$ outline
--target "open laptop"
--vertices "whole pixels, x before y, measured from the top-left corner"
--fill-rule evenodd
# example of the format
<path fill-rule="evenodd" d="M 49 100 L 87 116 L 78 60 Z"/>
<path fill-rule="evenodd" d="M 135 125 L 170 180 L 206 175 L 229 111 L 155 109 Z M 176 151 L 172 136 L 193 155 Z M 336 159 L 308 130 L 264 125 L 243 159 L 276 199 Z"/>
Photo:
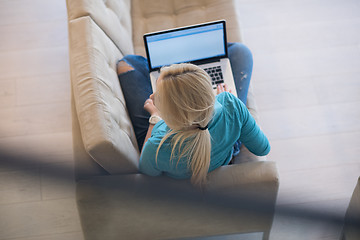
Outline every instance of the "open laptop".
<path fill-rule="evenodd" d="M 216 84 L 226 83 L 227 87 L 235 95 L 237 95 L 227 51 L 226 25 L 224 20 L 209 22 L 201 24 L 172 29 L 150 33 L 144 35 L 144 40 L 147 57 L 149 65 L 151 83 L 154 93 L 156 89 L 156 80 L 159 76 L 161 67 L 170 65 L 176 63 L 193 63 L 206 70 L 212 79 L 213 88 L 216 95 Z"/>

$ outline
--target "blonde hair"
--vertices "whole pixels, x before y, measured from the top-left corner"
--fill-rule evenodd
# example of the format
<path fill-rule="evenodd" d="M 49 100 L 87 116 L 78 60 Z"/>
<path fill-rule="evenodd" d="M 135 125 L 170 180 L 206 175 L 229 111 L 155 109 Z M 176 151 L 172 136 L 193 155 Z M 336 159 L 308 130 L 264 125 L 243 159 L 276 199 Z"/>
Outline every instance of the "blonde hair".
<path fill-rule="evenodd" d="M 180 152 L 178 156 L 178 161 L 186 155 L 188 167 L 192 173 L 191 181 L 194 185 L 201 186 L 205 183 L 210 164 L 211 148 L 211 137 L 207 126 L 213 115 L 215 97 L 209 75 L 203 70 L 195 65 L 184 63 L 182 64 L 176 64 L 162 68 L 156 93 L 155 102 L 161 113 L 162 118 L 171 130 L 166 134 L 160 143 L 156 153 L 157 158 L 159 150 L 166 139 L 172 136 L 172 143 L 171 158 L 172 160 L 177 146 Z"/>

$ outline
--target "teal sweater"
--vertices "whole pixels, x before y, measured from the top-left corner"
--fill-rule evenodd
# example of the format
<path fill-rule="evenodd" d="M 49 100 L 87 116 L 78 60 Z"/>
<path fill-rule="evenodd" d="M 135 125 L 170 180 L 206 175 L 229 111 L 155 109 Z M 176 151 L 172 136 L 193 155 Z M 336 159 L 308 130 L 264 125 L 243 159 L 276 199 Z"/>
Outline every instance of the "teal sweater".
<path fill-rule="evenodd" d="M 211 137 L 211 159 L 209 172 L 223 165 L 227 165 L 231 160 L 233 152 L 233 146 L 238 139 L 254 154 L 260 156 L 268 154 L 270 150 L 270 146 L 268 140 L 255 121 L 244 104 L 240 100 L 230 93 L 225 92 L 216 96 L 214 111 L 214 115 L 212 119 L 209 123 L 209 130 Z M 145 144 L 140 159 L 140 171 L 145 174 L 152 176 L 157 176 L 163 174 L 175 178 L 182 179 L 191 177 L 191 172 L 188 168 L 186 156 L 179 160 L 176 153 L 170 161 L 171 147 L 171 137 L 168 138 L 161 147 L 156 162 L 155 160 L 156 152 L 162 138 L 170 130 L 163 120 L 155 125 L 152 131 L 151 136 Z"/>

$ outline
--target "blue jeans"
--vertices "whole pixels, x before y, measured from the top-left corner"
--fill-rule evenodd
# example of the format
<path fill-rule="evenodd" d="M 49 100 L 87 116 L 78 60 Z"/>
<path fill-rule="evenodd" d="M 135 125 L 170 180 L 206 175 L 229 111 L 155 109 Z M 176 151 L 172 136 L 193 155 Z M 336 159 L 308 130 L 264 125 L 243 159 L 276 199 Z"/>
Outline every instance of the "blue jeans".
<path fill-rule="evenodd" d="M 147 61 L 144 57 L 135 55 L 126 55 L 122 60 L 134 68 L 135 69 L 118 75 L 119 79 L 126 103 L 126 105 L 135 133 L 140 152 L 149 126 L 148 120 L 150 116 L 148 112 L 143 109 L 144 102 L 147 100 L 152 93 L 152 89 L 150 81 L 149 70 Z M 251 77 L 253 65 L 253 60 L 251 51 L 243 44 L 239 43 L 228 43 L 228 55 L 233 73 L 237 94 L 241 101 L 246 104 L 247 95 Z M 241 143 L 238 141 L 234 146 L 234 151 L 233 155 L 237 155 L 239 152 Z"/>

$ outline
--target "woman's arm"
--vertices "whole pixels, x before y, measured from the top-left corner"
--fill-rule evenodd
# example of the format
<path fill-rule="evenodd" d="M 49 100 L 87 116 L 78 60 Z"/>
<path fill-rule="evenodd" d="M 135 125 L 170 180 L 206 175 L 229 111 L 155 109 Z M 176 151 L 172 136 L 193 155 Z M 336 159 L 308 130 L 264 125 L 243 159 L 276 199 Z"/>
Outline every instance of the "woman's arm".
<path fill-rule="evenodd" d="M 153 97 L 154 99 L 154 95 L 152 93 L 149 98 L 149 99 L 146 100 L 144 104 L 144 109 L 149 112 L 151 116 L 155 115 L 160 116 L 160 112 L 159 111 L 154 104 Z M 145 144 L 150 137 L 151 137 L 151 133 L 154 126 L 155 125 L 150 123 L 149 126 L 146 136 L 144 140 L 143 146 L 141 151 L 142 153 L 145 145 Z"/>
<path fill-rule="evenodd" d="M 234 97 L 237 101 L 238 108 L 242 125 L 241 131 L 240 140 L 248 149 L 251 152 L 256 155 L 261 156 L 267 155 L 270 151 L 271 148 L 268 140 L 266 136 L 262 131 L 244 104 L 238 98 Z M 221 84 L 217 86 L 217 94 L 224 92 L 230 92 L 225 84 Z"/>
<path fill-rule="evenodd" d="M 151 137 L 151 133 L 153 128 L 155 125 L 151 124 L 149 124 L 149 127 L 145 138 L 144 141 L 141 152 L 143 152 L 143 151 L 145 144 L 150 137 Z"/>
<path fill-rule="evenodd" d="M 241 142 L 247 147 L 249 151 L 258 156 L 263 156 L 267 155 L 270 151 L 270 145 L 268 139 L 264 133 L 257 124 L 255 120 L 250 113 L 244 104 L 240 100 L 238 101 L 240 113 L 240 117 L 242 124 L 240 139 Z"/>

